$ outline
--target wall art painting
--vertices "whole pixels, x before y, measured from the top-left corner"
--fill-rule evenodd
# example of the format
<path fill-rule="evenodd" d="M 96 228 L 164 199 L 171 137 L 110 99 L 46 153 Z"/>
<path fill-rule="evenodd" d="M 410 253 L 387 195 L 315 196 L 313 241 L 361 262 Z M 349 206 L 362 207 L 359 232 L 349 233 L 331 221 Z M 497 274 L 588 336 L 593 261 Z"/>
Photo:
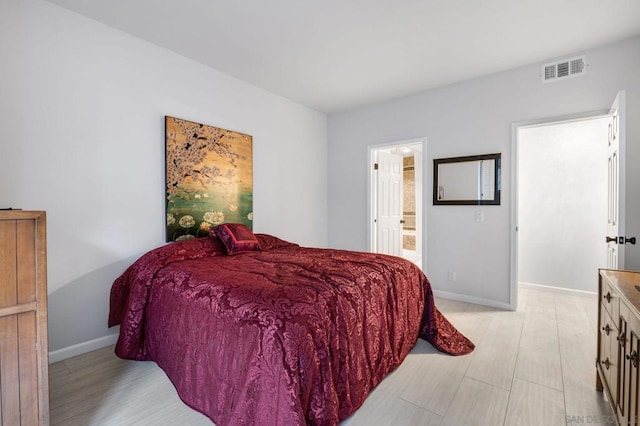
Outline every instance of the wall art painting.
<path fill-rule="evenodd" d="M 253 214 L 252 147 L 252 136 L 232 131 L 167 116 L 165 122 L 166 168 L 166 238 L 168 242 L 207 236 L 211 228 L 222 223 L 244 223 L 252 229 Z"/>

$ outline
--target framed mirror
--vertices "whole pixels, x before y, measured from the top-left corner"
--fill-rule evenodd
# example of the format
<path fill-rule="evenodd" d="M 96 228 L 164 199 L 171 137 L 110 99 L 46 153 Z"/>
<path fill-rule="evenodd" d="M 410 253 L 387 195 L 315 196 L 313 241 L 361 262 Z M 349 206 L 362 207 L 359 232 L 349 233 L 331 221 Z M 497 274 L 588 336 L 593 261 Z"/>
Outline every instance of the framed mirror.
<path fill-rule="evenodd" d="M 500 205 L 501 175 L 501 153 L 492 154 L 434 159 L 433 205 Z"/>

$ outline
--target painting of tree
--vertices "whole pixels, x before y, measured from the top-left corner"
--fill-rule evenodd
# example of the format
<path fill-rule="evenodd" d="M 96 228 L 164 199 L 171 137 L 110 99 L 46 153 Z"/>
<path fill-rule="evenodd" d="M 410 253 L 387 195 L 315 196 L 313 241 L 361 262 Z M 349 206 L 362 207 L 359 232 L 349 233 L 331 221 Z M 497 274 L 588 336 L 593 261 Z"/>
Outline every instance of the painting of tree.
<path fill-rule="evenodd" d="M 227 222 L 243 223 L 252 228 L 253 212 L 252 193 L 253 189 L 252 174 L 252 136 L 172 117 L 165 116 L 166 177 L 166 241 L 176 241 L 207 236 L 212 226 Z"/>

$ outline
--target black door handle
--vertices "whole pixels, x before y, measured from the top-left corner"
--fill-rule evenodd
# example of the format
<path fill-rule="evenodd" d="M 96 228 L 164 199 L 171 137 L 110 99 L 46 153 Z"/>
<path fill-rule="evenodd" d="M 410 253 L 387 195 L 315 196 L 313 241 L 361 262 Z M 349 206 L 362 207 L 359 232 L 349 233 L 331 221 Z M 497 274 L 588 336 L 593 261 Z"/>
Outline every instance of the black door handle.
<path fill-rule="evenodd" d="M 623 236 L 615 237 L 611 237 L 607 236 L 605 237 L 606 243 L 612 242 L 616 242 L 619 244 L 631 243 L 633 245 L 637 244 L 636 243 L 636 237 L 632 237 L 628 238 Z"/>

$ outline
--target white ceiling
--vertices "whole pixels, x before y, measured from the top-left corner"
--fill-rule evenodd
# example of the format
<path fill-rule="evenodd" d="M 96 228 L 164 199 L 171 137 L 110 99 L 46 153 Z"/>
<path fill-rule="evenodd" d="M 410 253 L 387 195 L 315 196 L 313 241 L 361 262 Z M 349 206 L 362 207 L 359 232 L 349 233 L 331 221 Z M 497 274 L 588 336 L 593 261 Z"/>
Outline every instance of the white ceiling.
<path fill-rule="evenodd" d="M 322 112 L 331 113 L 424 90 L 518 66 L 548 60 L 640 34 L 640 0 L 172 0 L 48 0 L 54 3 L 188 57 L 221 71 Z"/>

